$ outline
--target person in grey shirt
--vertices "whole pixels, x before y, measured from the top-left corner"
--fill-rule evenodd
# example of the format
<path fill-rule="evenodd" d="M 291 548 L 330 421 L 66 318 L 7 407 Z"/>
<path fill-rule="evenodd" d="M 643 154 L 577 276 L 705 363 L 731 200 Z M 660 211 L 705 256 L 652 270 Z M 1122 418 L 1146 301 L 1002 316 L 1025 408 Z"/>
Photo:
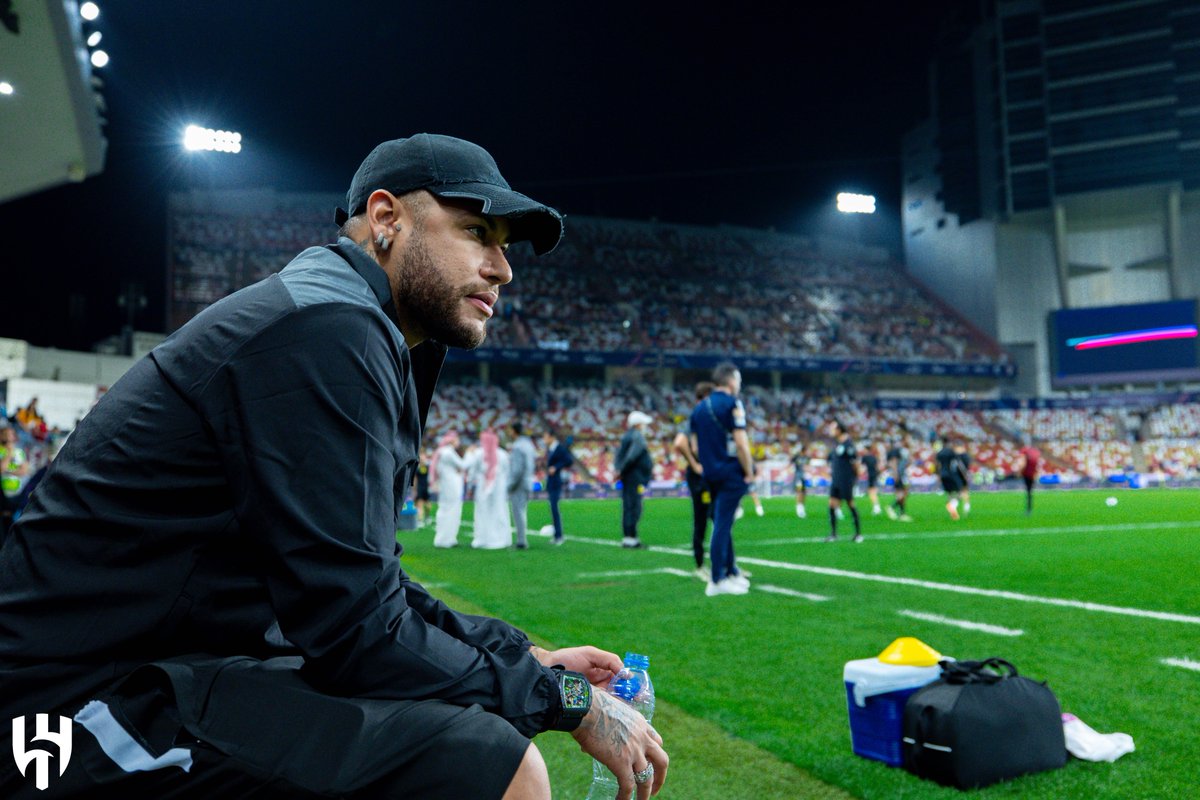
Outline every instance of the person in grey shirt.
<path fill-rule="evenodd" d="M 512 429 L 515 439 L 510 450 L 508 493 L 516 535 L 516 548 L 527 549 L 527 507 L 533 482 L 536 454 L 533 442 L 524 431 L 523 425 L 519 422 L 513 422 Z"/>
<path fill-rule="evenodd" d="M 643 493 L 652 476 L 653 463 L 644 434 L 653 419 L 643 412 L 635 410 L 627 416 L 627 430 L 621 440 L 614 462 L 614 468 L 620 475 L 622 483 L 622 518 L 623 532 L 622 547 L 639 548 L 644 546 L 639 538 L 637 527 L 643 511 Z"/>

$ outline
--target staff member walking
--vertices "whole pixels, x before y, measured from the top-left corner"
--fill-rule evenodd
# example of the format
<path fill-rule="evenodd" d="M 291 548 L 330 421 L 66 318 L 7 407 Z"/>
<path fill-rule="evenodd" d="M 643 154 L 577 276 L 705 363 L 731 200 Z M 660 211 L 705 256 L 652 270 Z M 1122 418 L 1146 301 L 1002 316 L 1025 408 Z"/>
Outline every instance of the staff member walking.
<path fill-rule="evenodd" d="M 561 545 L 564 540 L 563 528 L 559 506 L 564 484 L 564 472 L 573 466 L 574 458 L 568 446 L 559 440 L 555 432 L 549 431 L 544 436 L 544 441 L 547 451 L 547 479 L 546 484 L 554 532 L 552 541 L 553 545 Z"/>

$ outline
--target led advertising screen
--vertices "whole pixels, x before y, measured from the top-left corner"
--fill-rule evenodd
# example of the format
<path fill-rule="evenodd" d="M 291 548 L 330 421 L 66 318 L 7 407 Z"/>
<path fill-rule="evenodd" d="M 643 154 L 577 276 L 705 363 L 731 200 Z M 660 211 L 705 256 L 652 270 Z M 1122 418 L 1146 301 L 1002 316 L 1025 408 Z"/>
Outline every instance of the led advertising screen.
<path fill-rule="evenodd" d="M 1052 361 L 1052 383 L 1057 386 L 1098 385 L 1103 384 L 1187 380 L 1200 378 L 1200 338 L 1197 334 L 1197 300 L 1186 300 L 1129 305 L 1060 310 L 1051 312 L 1049 321 Z"/>

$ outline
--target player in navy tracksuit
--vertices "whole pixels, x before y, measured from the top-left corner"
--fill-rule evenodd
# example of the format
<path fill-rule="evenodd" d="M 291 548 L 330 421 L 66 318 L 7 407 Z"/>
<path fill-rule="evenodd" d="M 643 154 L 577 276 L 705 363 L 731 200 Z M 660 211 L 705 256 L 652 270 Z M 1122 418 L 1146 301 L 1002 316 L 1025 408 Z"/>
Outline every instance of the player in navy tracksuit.
<path fill-rule="evenodd" d="M 741 374 L 733 364 L 726 362 L 715 367 L 712 377 L 716 388 L 698 404 L 691 415 L 691 428 L 696 438 L 697 452 L 714 503 L 714 520 L 710 552 L 712 575 L 705 592 L 709 596 L 724 594 L 744 594 L 748 592 L 749 580 L 736 568 L 732 539 L 734 517 L 741 499 L 754 479 L 754 468 L 749 446 L 744 408 L 737 398 L 741 385 Z"/>

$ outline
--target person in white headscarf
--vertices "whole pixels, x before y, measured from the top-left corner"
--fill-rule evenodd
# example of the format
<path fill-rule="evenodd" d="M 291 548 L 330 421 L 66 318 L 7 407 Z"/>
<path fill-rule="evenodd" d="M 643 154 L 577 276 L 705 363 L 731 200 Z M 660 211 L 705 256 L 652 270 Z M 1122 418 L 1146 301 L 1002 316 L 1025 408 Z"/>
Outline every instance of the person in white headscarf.
<path fill-rule="evenodd" d="M 431 461 L 429 476 L 430 485 L 437 487 L 438 505 L 436 515 L 436 532 L 434 540 L 434 547 L 447 548 L 456 546 L 461 522 L 464 481 L 463 471 L 465 464 L 457 449 L 459 440 L 456 432 L 451 431 L 441 437 L 438 448 Z"/>
<path fill-rule="evenodd" d="M 509 459 L 508 454 L 500 448 L 497 434 L 490 428 L 483 431 L 480 436 L 480 448 L 469 455 L 467 459 L 474 489 L 474 531 L 472 547 L 484 549 L 502 549 L 512 545 L 512 534 L 507 491 Z"/>

